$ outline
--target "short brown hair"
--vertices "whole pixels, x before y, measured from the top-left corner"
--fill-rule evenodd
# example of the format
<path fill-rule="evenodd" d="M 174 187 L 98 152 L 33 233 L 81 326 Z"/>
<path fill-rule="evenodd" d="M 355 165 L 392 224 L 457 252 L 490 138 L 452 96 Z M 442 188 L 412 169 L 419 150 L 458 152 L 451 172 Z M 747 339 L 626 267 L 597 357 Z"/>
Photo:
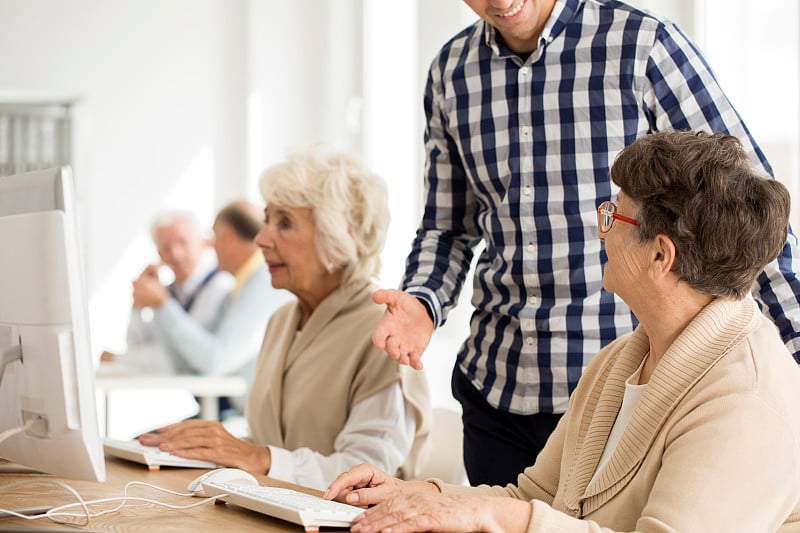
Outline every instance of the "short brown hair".
<path fill-rule="evenodd" d="M 757 174 L 738 139 L 730 135 L 683 131 L 665 131 L 651 134 L 639 139 L 621 151 L 610 170 L 610 179 L 639 206 L 637 217 L 641 241 L 649 241 L 659 234 L 667 235 L 675 244 L 678 254 L 673 271 L 694 289 L 715 296 L 744 297 L 751 289 L 756 278 L 766 264 L 777 257 L 786 242 L 791 198 L 787 190 L 779 181 Z"/>
<path fill-rule="evenodd" d="M 214 224 L 223 223 L 231 227 L 238 237 L 243 241 L 252 242 L 256 236 L 264 225 L 263 218 L 263 213 L 255 206 L 244 200 L 239 200 L 231 203 L 224 207 L 217 215 Z"/>

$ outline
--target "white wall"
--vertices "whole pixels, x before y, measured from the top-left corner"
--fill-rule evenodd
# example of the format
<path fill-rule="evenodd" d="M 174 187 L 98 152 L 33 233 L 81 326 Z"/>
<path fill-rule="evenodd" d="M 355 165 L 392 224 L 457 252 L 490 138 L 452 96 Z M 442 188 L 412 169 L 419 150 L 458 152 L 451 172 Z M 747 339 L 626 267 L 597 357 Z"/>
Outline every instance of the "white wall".
<path fill-rule="evenodd" d="M 361 126 L 358 105 L 362 94 L 361 25 L 361 2 L 354 0 L 311 0 L 299 2 L 248 1 L 247 47 L 249 86 L 247 98 L 248 108 L 248 177 L 250 190 L 255 193 L 258 176 L 267 166 L 284 158 L 288 151 L 313 143 L 327 143 L 339 149 L 361 152 Z"/>
<path fill-rule="evenodd" d="M 795 233 L 800 231 L 800 117 L 800 3 L 795 0 L 768 0 L 761 2 L 746 0 L 627 0 L 633 4 L 663 15 L 674 21 L 699 46 L 724 90 L 772 165 L 775 176 L 789 188 L 793 198 L 792 222 Z"/>
<path fill-rule="evenodd" d="M 721 84 L 764 151 L 772 166 L 776 177 L 790 188 L 793 197 L 792 222 L 795 235 L 800 231 L 800 3 L 795 0 L 770 0 L 761 2 L 718 0 L 705 0 L 698 15 L 704 21 L 703 46 Z"/>

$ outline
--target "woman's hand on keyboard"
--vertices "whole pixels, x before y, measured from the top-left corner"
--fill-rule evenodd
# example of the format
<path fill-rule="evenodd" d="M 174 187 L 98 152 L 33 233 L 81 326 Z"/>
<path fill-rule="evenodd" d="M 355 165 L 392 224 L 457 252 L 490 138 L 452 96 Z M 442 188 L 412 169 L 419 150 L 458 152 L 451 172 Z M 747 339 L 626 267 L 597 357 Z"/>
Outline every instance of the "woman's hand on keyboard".
<path fill-rule="evenodd" d="M 483 494 L 472 495 L 424 492 L 400 493 L 367 510 L 355 518 L 350 531 L 357 532 L 377 532 L 390 531 L 394 533 L 435 532 L 465 533 L 479 531 L 511 533 L 527 531 L 531 516 L 532 508 L 531 503 L 517 498 L 490 496 Z"/>
<path fill-rule="evenodd" d="M 374 505 L 399 494 L 423 491 L 429 491 L 438 492 L 438 487 L 431 483 L 420 481 L 404 481 L 391 476 L 368 463 L 362 463 L 339 475 L 330 485 L 323 496 L 327 499 L 333 499 L 347 503 L 351 505 L 362 506 Z"/>
<path fill-rule="evenodd" d="M 154 432 L 141 435 L 138 439 L 143 445 L 158 446 L 160 450 L 168 451 L 177 456 L 210 461 L 220 465 L 234 467 L 256 474 L 267 474 L 271 466 L 271 455 L 269 449 L 239 439 L 230 434 L 218 421 L 188 420 L 158 429 Z"/>

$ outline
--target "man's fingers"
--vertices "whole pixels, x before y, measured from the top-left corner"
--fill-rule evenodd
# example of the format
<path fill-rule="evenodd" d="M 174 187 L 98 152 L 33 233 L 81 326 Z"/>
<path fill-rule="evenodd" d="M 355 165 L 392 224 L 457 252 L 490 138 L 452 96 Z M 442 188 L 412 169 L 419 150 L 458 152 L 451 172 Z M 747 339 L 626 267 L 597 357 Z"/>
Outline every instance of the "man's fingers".
<path fill-rule="evenodd" d="M 408 365 L 418 370 L 422 369 L 421 355 L 430 338 L 430 334 L 425 328 L 433 329 L 423 305 L 414 297 L 404 292 L 392 289 L 376 290 L 372 296 L 375 303 L 387 305 L 387 309 L 374 331 L 372 337 L 373 344 L 403 365 Z"/>
<path fill-rule="evenodd" d="M 409 365 L 410 361 L 409 352 L 404 345 L 402 345 L 397 336 L 391 336 L 386 339 L 385 350 L 389 355 L 403 365 Z"/>
<path fill-rule="evenodd" d="M 380 289 L 373 292 L 372 297 L 374 303 L 379 304 L 387 304 L 388 291 Z"/>
<path fill-rule="evenodd" d="M 386 350 L 392 357 L 397 358 L 401 355 L 400 347 L 400 343 L 398 337 L 394 336 L 389 336 L 386 340 L 385 344 Z"/>
<path fill-rule="evenodd" d="M 372 298 L 374 303 L 381 305 L 393 306 L 396 305 L 400 297 L 406 293 L 393 289 L 380 289 L 373 292 Z"/>
<path fill-rule="evenodd" d="M 373 343 L 378 349 L 383 350 L 385 349 L 388 333 L 386 328 L 384 324 L 385 315 L 374 331 L 372 337 Z"/>

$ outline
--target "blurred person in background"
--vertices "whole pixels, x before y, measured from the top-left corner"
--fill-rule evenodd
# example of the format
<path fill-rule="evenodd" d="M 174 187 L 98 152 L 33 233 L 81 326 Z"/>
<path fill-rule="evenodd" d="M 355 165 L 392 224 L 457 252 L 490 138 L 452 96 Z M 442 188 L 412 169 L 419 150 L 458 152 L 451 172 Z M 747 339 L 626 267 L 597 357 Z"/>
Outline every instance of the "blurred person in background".
<path fill-rule="evenodd" d="M 200 327 L 208 327 L 217 319 L 222 303 L 234 284 L 233 277 L 218 268 L 217 259 L 201 229 L 196 216 L 192 212 L 175 210 L 162 213 L 154 221 L 151 227 L 151 235 L 162 265 L 152 264 L 147 266 L 133 284 L 133 304 L 127 334 L 127 351 L 118 354 L 106 351 L 101 355 L 101 362 L 116 362 L 139 371 L 158 374 L 167 374 L 175 372 L 173 348 L 165 343 L 158 337 L 153 319 L 153 311 L 140 296 L 142 287 L 160 286 L 159 269 L 163 266 L 169 267 L 175 279 L 163 288 L 166 295 L 170 298 Z"/>

